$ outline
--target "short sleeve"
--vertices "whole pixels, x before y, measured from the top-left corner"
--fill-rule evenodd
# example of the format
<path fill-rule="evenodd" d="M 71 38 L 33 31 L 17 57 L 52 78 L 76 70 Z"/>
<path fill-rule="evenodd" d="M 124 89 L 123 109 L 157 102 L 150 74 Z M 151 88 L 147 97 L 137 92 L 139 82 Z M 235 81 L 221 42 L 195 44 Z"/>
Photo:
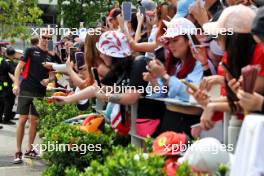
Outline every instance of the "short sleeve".
<path fill-rule="evenodd" d="M 27 62 L 27 61 L 29 58 L 31 54 L 32 50 L 32 48 L 27 48 L 24 52 L 23 58 L 22 56 L 20 59 L 20 61 Z"/>
<path fill-rule="evenodd" d="M 146 67 L 147 63 L 145 57 L 138 57 L 133 63 L 130 75 L 130 81 L 129 86 L 135 86 L 137 88 L 142 88 L 142 85 L 145 89 L 148 85 L 148 82 L 144 81 L 143 78 L 143 72 L 147 72 Z"/>
<path fill-rule="evenodd" d="M 8 71 L 9 73 L 14 74 L 16 67 L 14 64 L 10 63 L 8 63 Z"/>
<path fill-rule="evenodd" d="M 262 46 L 260 45 L 262 44 L 257 44 L 255 48 L 255 50 L 253 55 L 252 62 L 251 64 L 254 65 L 260 65 L 261 69 L 260 68 L 259 76 L 264 76 L 264 47 Z"/>

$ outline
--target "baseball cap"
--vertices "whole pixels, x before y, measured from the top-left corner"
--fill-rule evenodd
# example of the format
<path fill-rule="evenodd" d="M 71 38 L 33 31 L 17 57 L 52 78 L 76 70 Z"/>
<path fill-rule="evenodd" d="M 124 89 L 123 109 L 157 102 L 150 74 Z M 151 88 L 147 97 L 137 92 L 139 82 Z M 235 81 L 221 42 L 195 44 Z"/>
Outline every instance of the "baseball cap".
<path fill-rule="evenodd" d="M 240 33 L 250 33 L 252 24 L 256 14 L 252 9 L 246 6 L 239 4 L 241 5 L 236 5 L 228 7 L 229 8 L 224 9 L 218 20 L 215 22 L 210 22 L 203 25 L 203 30 L 204 28 L 205 33 L 209 34 L 216 35 L 220 34 L 222 32 L 232 30 L 233 32 Z"/>
<path fill-rule="evenodd" d="M 184 152 L 187 148 L 185 147 L 188 147 L 188 142 L 190 145 L 191 141 L 187 135 L 182 133 L 177 133 L 172 131 L 168 131 L 159 135 L 153 142 L 153 147 L 152 145 L 153 153 L 153 154 L 160 155 L 179 155 Z"/>
<path fill-rule="evenodd" d="M 226 164 L 230 163 L 231 155 L 226 149 L 217 139 L 209 137 L 197 141 L 188 148 L 183 157 L 178 159 L 178 163 L 180 164 L 187 161 L 189 165 L 197 171 L 200 172 L 204 172 L 215 173 L 217 170 L 219 165 L 222 164 Z"/>
<path fill-rule="evenodd" d="M 126 38 L 125 34 L 122 33 L 118 31 L 106 31 L 100 36 L 99 40 L 96 44 L 97 49 L 101 52 L 100 53 L 104 54 L 111 57 L 122 58 L 123 58 L 127 57 L 131 55 L 131 50 Z"/>
<path fill-rule="evenodd" d="M 6 50 L 6 54 L 9 56 L 13 56 L 15 53 L 16 52 L 14 48 L 10 47 L 9 46 Z"/>
<path fill-rule="evenodd" d="M 260 36 L 261 39 L 264 40 L 264 7 L 263 7 L 261 8 L 257 11 L 257 13 L 255 19 L 253 20 L 251 32 L 254 34 L 257 34 L 255 35 Z"/>
<path fill-rule="evenodd" d="M 112 9 L 109 13 L 108 17 L 113 18 L 117 17 L 120 13 L 121 15 L 121 10 L 119 8 L 116 8 Z"/>
<path fill-rule="evenodd" d="M 142 7 L 144 7 L 146 11 L 154 11 L 156 9 L 157 5 L 154 1 L 150 0 L 142 0 L 138 3 L 140 3 Z"/>
<path fill-rule="evenodd" d="M 174 18 L 185 17 L 189 14 L 189 6 L 194 2 L 196 1 L 194 0 L 179 0 L 177 4 L 177 12 L 173 18 L 174 20 Z"/>
<path fill-rule="evenodd" d="M 165 21 L 163 21 L 167 28 L 167 29 L 162 38 L 166 39 L 167 38 L 172 38 L 176 37 L 180 35 L 191 34 L 195 35 L 196 31 L 196 28 L 194 24 L 189 20 L 185 18 L 181 17 L 173 19 L 169 22 L 164 20 Z"/>

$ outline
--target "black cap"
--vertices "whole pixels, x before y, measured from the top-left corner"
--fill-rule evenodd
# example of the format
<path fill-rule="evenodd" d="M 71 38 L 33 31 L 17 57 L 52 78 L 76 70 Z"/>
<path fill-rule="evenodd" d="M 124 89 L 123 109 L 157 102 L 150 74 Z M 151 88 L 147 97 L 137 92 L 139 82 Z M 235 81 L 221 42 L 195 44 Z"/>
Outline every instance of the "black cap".
<path fill-rule="evenodd" d="M 14 48 L 10 47 L 9 46 L 6 50 L 6 54 L 9 56 L 13 56 L 15 53 L 15 52 Z"/>
<path fill-rule="evenodd" d="M 256 16 L 253 22 L 251 32 L 259 37 L 262 41 L 263 43 L 264 41 L 264 7 L 260 8 L 259 8 L 257 12 Z"/>

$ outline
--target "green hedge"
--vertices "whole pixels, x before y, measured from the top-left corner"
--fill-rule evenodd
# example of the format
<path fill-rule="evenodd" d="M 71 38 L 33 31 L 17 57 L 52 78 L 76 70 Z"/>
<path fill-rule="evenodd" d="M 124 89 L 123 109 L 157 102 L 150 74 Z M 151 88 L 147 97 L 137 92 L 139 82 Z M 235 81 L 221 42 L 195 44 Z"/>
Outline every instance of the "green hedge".
<path fill-rule="evenodd" d="M 76 166 L 77 170 L 81 171 L 85 168 L 90 165 L 91 161 L 94 160 L 98 161 L 99 163 L 103 163 L 106 156 L 110 155 L 112 150 L 112 146 L 114 142 L 113 135 L 89 133 L 83 132 L 78 129 L 78 127 L 65 124 L 62 123 L 50 130 L 47 130 L 44 136 L 43 140 L 43 144 L 50 146 L 57 147 L 57 150 L 45 151 L 43 157 L 51 166 L 56 164 L 57 168 L 56 175 L 64 175 L 64 169 L 70 166 Z"/>
<path fill-rule="evenodd" d="M 91 166 L 86 169 L 85 172 L 80 174 L 80 176 L 99 176 L 97 175 L 104 176 L 158 176 L 165 176 L 165 173 L 162 172 L 162 168 L 165 162 L 164 158 L 160 156 L 152 156 L 148 153 L 144 153 L 139 149 L 129 145 L 130 146 L 124 147 L 113 147 L 113 155 L 107 157 L 105 162 L 103 164 L 95 160 L 91 162 Z M 70 171 L 67 176 L 72 176 Z"/>
<path fill-rule="evenodd" d="M 39 123 L 38 128 L 39 136 L 42 137 L 43 137 L 47 130 L 51 129 L 58 125 L 62 122 L 67 119 L 69 119 L 82 114 L 86 114 L 91 113 L 91 109 L 90 108 L 85 111 L 81 111 L 77 108 L 75 104 L 67 104 L 62 106 L 54 104 L 49 104 L 47 100 L 45 99 L 35 99 L 34 102 L 35 107 L 39 114 Z"/>

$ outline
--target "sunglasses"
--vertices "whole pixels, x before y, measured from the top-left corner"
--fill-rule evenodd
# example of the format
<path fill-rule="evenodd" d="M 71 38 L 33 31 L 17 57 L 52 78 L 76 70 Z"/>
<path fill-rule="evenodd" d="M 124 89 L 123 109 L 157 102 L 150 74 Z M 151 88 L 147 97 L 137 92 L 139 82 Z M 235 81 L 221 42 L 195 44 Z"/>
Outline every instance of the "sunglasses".
<path fill-rule="evenodd" d="M 42 36 L 42 39 L 45 40 L 49 40 L 50 38 L 51 37 Z"/>

